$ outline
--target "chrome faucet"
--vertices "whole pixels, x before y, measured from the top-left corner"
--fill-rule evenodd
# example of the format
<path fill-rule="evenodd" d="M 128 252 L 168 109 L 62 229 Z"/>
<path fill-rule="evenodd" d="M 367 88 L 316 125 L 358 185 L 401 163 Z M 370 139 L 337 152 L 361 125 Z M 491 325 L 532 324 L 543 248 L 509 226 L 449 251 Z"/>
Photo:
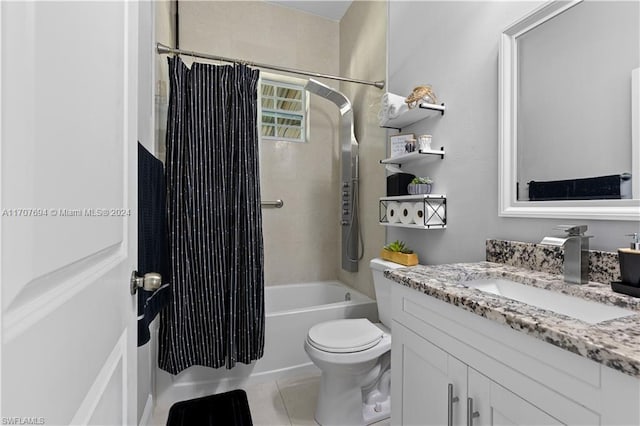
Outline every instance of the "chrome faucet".
<path fill-rule="evenodd" d="M 565 231 L 566 235 L 562 237 L 544 237 L 540 244 L 562 247 L 564 250 L 564 258 L 563 269 L 565 282 L 570 283 L 584 284 L 588 282 L 589 268 L 589 240 L 592 236 L 583 235 L 587 229 L 587 225 L 559 225 L 554 229 Z"/>

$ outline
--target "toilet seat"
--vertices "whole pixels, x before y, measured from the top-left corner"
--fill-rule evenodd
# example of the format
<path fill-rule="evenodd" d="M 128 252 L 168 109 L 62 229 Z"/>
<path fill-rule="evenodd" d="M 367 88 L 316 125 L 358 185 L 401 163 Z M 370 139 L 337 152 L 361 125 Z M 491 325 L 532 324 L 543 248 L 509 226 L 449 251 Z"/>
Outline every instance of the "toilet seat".
<path fill-rule="evenodd" d="M 364 319 L 344 319 L 324 322 L 311 327 L 308 333 L 307 339 L 310 345 L 319 350 L 332 353 L 349 353 L 365 351 L 375 346 L 382 340 L 384 335 L 383 331 L 368 320 Z"/>

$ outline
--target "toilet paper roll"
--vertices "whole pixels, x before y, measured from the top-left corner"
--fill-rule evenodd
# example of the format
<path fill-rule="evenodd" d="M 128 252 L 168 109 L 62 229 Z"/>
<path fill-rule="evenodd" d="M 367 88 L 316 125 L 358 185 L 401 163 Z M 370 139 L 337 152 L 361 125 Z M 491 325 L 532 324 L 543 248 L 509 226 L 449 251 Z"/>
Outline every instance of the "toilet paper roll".
<path fill-rule="evenodd" d="M 414 212 L 413 219 L 414 223 L 419 225 L 423 225 L 425 224 L 425 220 L 424 203 L 422 202 L 418 202 L 414 204 Z"/>
<path fill-rule="evenodd" d="M 394 202 L 389 202 L 387 205 L 386 210 L 386 214 L 387 222 L 390 223 L 398 223 L 400 220 L 400 207 L 398 203 Z"/>
<path fill-rule="evenodd" d="M 399 213 L 401 223 L 406 225 L 414 223 L 414 207 L 413 203 L 404 202 L 400 204 Z"/>

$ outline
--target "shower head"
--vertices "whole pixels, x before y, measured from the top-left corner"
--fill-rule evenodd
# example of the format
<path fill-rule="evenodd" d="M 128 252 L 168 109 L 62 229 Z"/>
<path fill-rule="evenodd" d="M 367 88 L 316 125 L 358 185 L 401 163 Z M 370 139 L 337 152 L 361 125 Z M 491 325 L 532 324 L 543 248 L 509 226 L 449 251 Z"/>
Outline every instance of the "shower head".
<path fill-rule="evenodd" d="M 351 110 L 351 104 L 349 100 L 345 95 L 338 91 L 318 81 L 313 79 L 309 79 L 307 85 L 306 83 L 305 89 L 332 102 L 337 105 L 342 115 Z"/>

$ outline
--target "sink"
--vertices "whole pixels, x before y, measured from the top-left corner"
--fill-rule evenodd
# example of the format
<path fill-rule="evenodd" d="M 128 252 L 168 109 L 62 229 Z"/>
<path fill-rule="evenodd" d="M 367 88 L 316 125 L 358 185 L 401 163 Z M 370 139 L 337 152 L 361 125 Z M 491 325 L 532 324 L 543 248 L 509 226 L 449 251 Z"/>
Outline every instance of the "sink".
<path fill-rule="evenodd" d="M 460 285 L 507 298 L 540 308 L 562 314 L 591 324 L 595 324 L 605 321 L 635 315 L 634 311 L 604 304 L 527 285 L 501 278 L 491 278 L 489 279 L 479 279 L 460 282 Z"/>

